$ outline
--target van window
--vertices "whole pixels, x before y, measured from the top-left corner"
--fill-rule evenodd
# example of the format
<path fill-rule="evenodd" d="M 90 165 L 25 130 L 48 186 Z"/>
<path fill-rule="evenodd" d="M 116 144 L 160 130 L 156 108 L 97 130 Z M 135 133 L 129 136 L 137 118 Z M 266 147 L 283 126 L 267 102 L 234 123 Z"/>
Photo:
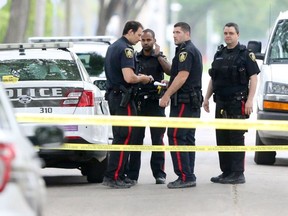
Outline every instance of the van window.
<path fill-rule="evenodd" d="M 277 62 L 281 63 L 285 62 L 286 64 L 288 61 L 288 20 L 280 20 L 277 25 L 276 29 L 271 42 L 271 45 L 268 57 L 268 64 L 273 62 L 273 63 Z"/>

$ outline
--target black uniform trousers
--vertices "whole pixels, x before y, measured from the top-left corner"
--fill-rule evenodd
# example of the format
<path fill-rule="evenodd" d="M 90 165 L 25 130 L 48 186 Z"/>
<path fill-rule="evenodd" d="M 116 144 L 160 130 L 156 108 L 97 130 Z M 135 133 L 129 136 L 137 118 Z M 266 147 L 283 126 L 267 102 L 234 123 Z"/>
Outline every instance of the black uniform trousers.
<path fill-rule="evenodd" d="M 126 162 L 130 152 L 126 151 L 110 151 L 109 154 L 108 166 L 106 171 L 105 176 L 114 180 L 123 179 L 124 177 L 124 170 Z M 111 115 L 120 115 L 133 116 L 137 115 L 137 112 L 134 100 L 130 100 L 130 101 L 126 107 L 121 107 L 120 104 L 122 97 L 121 92 L 115 93 L 114 91 L 110 91 L 107 96 L 110 112 Z M 119 126 L 112 126 L 113 136 L 113 140 L 112 144 L 121 144 L 128 145 L 133 143 L 133 139 L 135 130 L 135 128 L 130 126 L 129 127 Z"/>
<path fill-rule="evenodd" d="M 228 174 L 232 172 L 244 172 L 245 152 L 218 152 L 219 158 L 220 168 L 223 173 Z M 243 114 L 245 103 L 242 101 L 233 100 L 227 101 L 216 100 L 216 109 L 215 118 L 241 118 L 241 116 L 246 117 Z M 244 146 L 244 134 L 247 130 L 242 130 L 216 129 L 216 141 L 218 146 Z M 222 115 L 224 111 L 225 115 Z"/>
<path fill-rule="evenodd" d="M 178 178 L 185 182 L 186 181 L 195 181 L 196 177 L 194 173 L 195 155 L 195 151 L 191 152 L 171 152 L 172 159 L 174 171 Z M 192 128 L 168 128 L 168 133 L 169 145 L 180 146 L 195 146 L 195 133 L 196 129 Z M 200 118 L 200 108 L 193 108 L 192 103 L 179 103 L 175 106 L 172 100 L 170 110 L 170 117 L 187 117 Z"/>
<path fill-rule="evenodd" d="M 137 111 L 137 116 L 156 116 L 165 117 L 165 108 L 159 107 L 159 100 L 155 99 L 143 99 L 136 101 Z M 166 178 L 166 174 L 164 170 L 165 166 L 165 152 L 152 152 L 150 161 L 150 165 L 154 178 L 162 177 Z M 141 163 L 141 152 L 133 151 L 130 155 L 129 161 L 126 172 L 128 177 L 133 180 L 138 180 Z M 163 138 L 166 128 L 162 128 L 150 127 L 150 131 L 152 143 L 152 145 L 164 145 Z M 145 127 L 137 127 L 135 134 L 135 145 L 143 145 L 143 141 L 145 136 Z"/>

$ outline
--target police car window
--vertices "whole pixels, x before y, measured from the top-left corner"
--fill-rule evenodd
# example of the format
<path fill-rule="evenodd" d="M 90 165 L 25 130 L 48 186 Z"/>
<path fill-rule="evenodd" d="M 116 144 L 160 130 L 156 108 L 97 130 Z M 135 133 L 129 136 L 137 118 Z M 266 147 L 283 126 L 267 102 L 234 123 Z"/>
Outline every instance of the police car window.
<path fill-rule="evenodd" d="M 288 61 L 288 21 L 286 20 L 280 20 L 278 24 L 274 35 L 273 36 L 271 44 L 271 46 L 269 54 L 269 61 L 279 62 Z"/>
<path fill-rule="evenodd" d="M 103 73 L 104 69 L 104 57 L 100 54 L 92 52 L 94 53 L 89 52 L 91 53 L 77 53 L 78 58 L 79 57 L 87 71 L 90 76 L 94 76 L 98 77 L 99 76 Z"/>
<path fill-rule="evenodd" d="M 74 61 L 54 59 L 19 59 L 15 60 L 10 60 L 0 61 L 0 77 L 3 81 L 3 76 L 12 75 L 13 77 L 17 77 L 19 81 L 42 80 L 81 80 L 81 77 L 79 73 L 77 65 Z"/>

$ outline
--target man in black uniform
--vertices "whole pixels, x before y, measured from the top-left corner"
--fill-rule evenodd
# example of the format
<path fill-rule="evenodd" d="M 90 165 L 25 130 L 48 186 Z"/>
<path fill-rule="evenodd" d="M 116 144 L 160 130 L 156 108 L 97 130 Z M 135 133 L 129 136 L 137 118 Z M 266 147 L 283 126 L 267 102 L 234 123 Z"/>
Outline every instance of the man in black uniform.
<path fill-rule="evenodd" d="M 129 116 L 136 115 L 137 112 L 134 100 L 134 92 L 133 85 L 140 83 L 146 84 L 153 81 L 153 78 L 146 75 L 136 75 L 134 72 L 135 68 L 134 51 L 132 45 L 134 45 L 140 41 L 143 28 L 140 22 L 134 21 L 127 21 L 123 30 L 123 36 L 110 46 L 107 51 L 105 61 L 105 70 L 107 81 L 106 98 L 107 98 L 111 115 L 125 115 Z M 116 151 L 111 151 L 109 157 L 108 166 L 103 181 L 103 185 L 115 188 L 128 188 L 132 186 L 132 184 L 123 181 L 124 175 L 124 168 L 129 152 L 125 151 L 118 152 Z M 130 127 L 114 126 L 112 127 L 113 133 L 113 144 L 122 144 L 127 145 L 133 143 L 131 139 L 134 135 L 134 128 Z"/>
<path fill-rule="evenodd" d="M 187 117 L 200 118 L 200 110 L 202 102 L 202 94 L 201 90 L 202 86 L 202 72 L 203 68 L 202 61 L 202 56 L 199 50 L 195 47 L 190 38 L 191 30 L 189 25 L 183 22 L 179 22 L 174 25 L 173 35 L 175 44 L 177 45 L 175 57 L 173 58 L 171 70 L 171 75 L 168 88 L 163 96 L 160 100 L 159 104 L 162 108 L 168 106 L 171 97 L 170 113 L 170 117 Z M 194 173 L 195 152 L 171 152 L 172 160 L 175 174 L 179 177 L 175 181 L 171 182 L 166 186 L 169 188 L 183 188 L 196 186 L 196 177 Z M 184 145 L 192 146 L 195 145 L 195 129 L 191 128 L 168 128 L 168 133 L 169 145 L 173 145 L 177 146 Z"/>
<path fill-rule="evenodd" d="M 216 103 L 216 107 L 215 118 L 229 118 L 244 119 L 249 117 L 253 110 L 253 99 L 255 94 L 257 83 L 257 74 L 259 73 L 259 69 L 255 59 L 255 55 L 238 42 L 239 36 L 239 26 L 235 23 L 227 23 L 224 27 L 224 39 L 227 46 L 220 46 L 214 57 L 214 61 L 212 63 L 212 67 L 209 71 L 211 78 L 209 82 L 207 91 L 203 105 L 205 111 L 209 112 L 209 99 L 213 93 L 214 100 Z M 220 168 L 222 172 L 219 176 L 213 177 L 210 180 L 215 183 L 232 184 L 238 184 L 245 183 L 244 168 L 245 156 L 245 152 L 218 152 L 219 156 Z M 221 146 L 226 145 L 244 146 L 244 136 L 245 130 L 222 130 L 216 129 L 216 135 L 217 145 Z"/>
<path fill-rule="evenodd" d="M 164 55 L 160 51 L 160 46 L 156 44 L 155 33 L 150 28 L 143 31 L 141 38 L 142 50 L 136 56 L 136 67 L 139 74 L 151 75 L 155 81 L 161 82 L 164 78 L 164 72 L 169 75 L 171 66 Z M 153 83 L 148 84 L 139 84 L 137 96 L 135 100 L 137 109 L 137 116 L 160 116 L 165 117 L 165 108 L 159 106 L 159 100 L 163 91 L 161 86 L 154 86 Z M 156 184 L 165 184 L 166 174 L 164 170 L 165 164 L 165 152 L 152 152 L 150 163 L 150 165 L 153 175 L 156 180 Z M 141 151 L 130 152 L 129 165 L 127 168 L 127 177 L 132 180 L 138 180 L 141 163 Z M 163 138 L 166 128 L 159 128 L 151 127 L 150 130 L 152 142 L 152 145 L 164 145 Z M 136 130 L 135 144 L 143 145 L 143 140 L 145 136 L 145 127 L 138 127 Z M 154 45 L 156 49 L 152 49 Z"/>

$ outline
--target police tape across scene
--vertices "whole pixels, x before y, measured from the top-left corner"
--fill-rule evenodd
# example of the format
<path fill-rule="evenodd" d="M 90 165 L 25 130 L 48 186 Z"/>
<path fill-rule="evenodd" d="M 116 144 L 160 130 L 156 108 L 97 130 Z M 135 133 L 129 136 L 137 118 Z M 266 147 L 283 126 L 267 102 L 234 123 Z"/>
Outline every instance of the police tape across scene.
<path fill-rule="evenodd" d="M 93 124 L 105 125 L 124 126 L 136 126 L 140 127 L 144 126 L 155 127 L 197 128 L 213 128 L 220 129 L 243 130 L 254 129 L 259 130 L 282 131 L 288 131 L 288 125 L 286 121 L 280 120 L 257 120 L 245 119 L 247 120 L 239 119 L 212 119 L 190 118 L 157 117 L 127 116 L 100 116 L 70 115 L 48 114 L 34 114 L 16 113 L 17 120 L 22 123 L 33 123 L 37 122 L 42 123 L 49 123 L 65 125 L 70 124 L 86 124 L 84 125 Z"/>
<path fill-rule="evenodd" d="M 260 152 L 269 151 L 288 151 L 288 146 L 283 145 L 267 146 L 165 146 L 137 145 L 121 145 L 115 144 L 111 145 L 103 144 L 84 144 L 66 143 L 59 147 L 54 147 L 56 148 L 51 147 L 47 148 L 48 147 L 40 147 L 42 148 L 37 147 L 38 149 L 69 150 L 75 150 L 96 151 L 94 150 L 101 151 L 153 151 L 157 152 L 168 151 L 172 151 L 177 152 L 175 151 L 188 152 L 194 151 L 201 152 L 210 152 L 214 151 L 223 152 L 228 152 L 232 151 L 232 152 L 255 151 L 262 151 Z"/>

